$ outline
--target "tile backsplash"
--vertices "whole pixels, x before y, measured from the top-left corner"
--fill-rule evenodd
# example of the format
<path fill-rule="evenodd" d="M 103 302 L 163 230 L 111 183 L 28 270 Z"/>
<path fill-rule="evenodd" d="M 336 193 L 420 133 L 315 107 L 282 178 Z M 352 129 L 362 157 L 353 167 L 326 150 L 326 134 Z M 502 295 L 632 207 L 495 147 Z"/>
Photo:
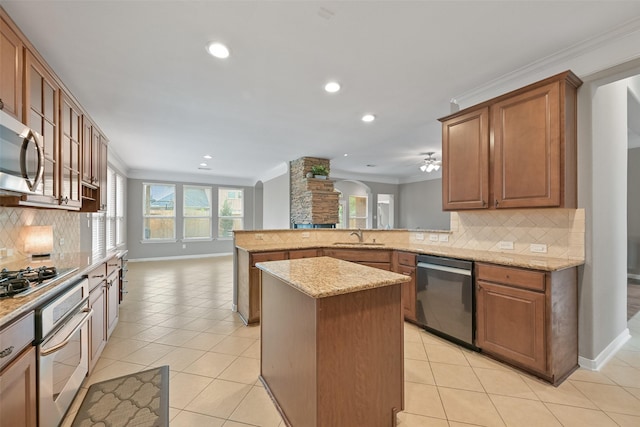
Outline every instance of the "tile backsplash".
<path fill-rule="evenodd" d="M 78 213 L 59 210 L 43 210 L 27 208 L 10 208 L 0 207 L 0 250 L 0 264 L 29 256 L 24 251 L 24 244 L 22 231 L 25 226 L 38 225 L 51 225 L 53 230 L 53 253 L 57 254 L 66 253 L 76 253 L 80 251 L 80 222 Z"/>

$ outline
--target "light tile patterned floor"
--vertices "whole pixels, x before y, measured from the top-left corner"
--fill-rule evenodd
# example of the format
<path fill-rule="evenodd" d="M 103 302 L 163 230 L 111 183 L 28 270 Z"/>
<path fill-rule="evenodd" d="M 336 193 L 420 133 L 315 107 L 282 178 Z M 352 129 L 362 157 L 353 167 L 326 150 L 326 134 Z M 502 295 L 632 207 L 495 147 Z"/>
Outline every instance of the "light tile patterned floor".
<path fill-rule="evenodd" d="M 191 260 L 129 263 L 128 292 L 121 306 L 119 323 L 90 378 L 86 382 L 63 425 L 69 426 L 89 385 L 110 378 L 166 364 L 170 364 L 170 414 L 172 427 L 210 426 L 280 426 L 284 424 L 257 378 L 259 373 L 259 327 L 246 327 L 230 309 L 232 296 L 232 257 L 219 257 Z M 599 372 L 579 370 L 560 386 L 556 388 L 475 352 L 468 351 L 432 335 L 410 324 L 405 324 L 405 410 L 397 416 L 399 427 L 428 426 L 458 427 L 481 426 L 640 426 L 640 314 L 628 322 L 634 336 L 616 356 Z"/>

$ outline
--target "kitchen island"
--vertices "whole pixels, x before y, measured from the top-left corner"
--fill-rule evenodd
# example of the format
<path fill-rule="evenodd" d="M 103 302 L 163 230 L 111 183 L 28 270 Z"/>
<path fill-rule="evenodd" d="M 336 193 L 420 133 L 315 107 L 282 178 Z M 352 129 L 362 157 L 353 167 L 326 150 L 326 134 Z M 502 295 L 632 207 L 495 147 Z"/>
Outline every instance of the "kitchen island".
<path fill-rule="evenodd" d="M 387 427 L 396 425 L 396 413 L 403 409 L 403 318 L 401 302 L 401 284 L 409 280 L 406 276 L 328 257 L 263 262 L 256 265 L 262 272 L 261 323 L 261 367 L 260 378 L 287 425 L 299 427 L 310 426 L 354 426 L 359 425 Z"/>

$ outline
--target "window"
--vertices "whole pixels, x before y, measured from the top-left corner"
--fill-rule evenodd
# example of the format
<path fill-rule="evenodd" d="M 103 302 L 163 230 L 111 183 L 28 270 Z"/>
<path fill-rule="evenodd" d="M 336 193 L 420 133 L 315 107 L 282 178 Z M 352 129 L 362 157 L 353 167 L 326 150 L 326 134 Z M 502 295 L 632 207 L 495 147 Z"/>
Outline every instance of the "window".
<path fill-rule="evenodd" d="M 212 215 L 212 208 L 211 196 L 212 192 L 210 187 L 192 186 L 184 185 L 183 204 L 184 228 L 183 239 L 210 239 L 212 235 L 211 219 Z"/>
<path fill-rule="evenodd" d="M 124 243 L 124 228 L 125 224 L 124 213 L 124 178 L 109 167 L 107 170 L 107 201 L 106 224 L 106 245 L 107 249 L 112 249 Z"/>
<path fill-rule="evenodd" d="M 143 186 L 143 196 L 144 202 L 143 211 L 144 223 L 143 228 L 144 230 L 143 241 L 166 240 L 175 240 L 176 236 L 175 227 L 175 185 L 167 184 L 145 184 Z"/>
<path fill-rule="evenodd" d="M 244 207 L 243 200 L 243 190 L 239 189 L 219 188 L 218 201 L 218 238 L 229 238 L 233 237 L 232 230 L 243 230 L 243 224 Z"/>
<path fill-rule="evenodd" d="M 367 196 L 354 196 L 350 195 L 349 198 L 349 228 L 367 228 Z"/>

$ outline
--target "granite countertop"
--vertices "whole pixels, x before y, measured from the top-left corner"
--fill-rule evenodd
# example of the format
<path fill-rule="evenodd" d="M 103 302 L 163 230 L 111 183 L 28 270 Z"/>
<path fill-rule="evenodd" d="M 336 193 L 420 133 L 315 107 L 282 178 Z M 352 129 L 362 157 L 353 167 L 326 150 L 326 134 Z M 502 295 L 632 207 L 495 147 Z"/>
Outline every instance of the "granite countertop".
<path fill-rule="evenodd" d="M 111 251 L 104 256 L 93 257 L 91 253 L 84 253 L 64 254 L 64 256 L 53 256 L 42 261 L 33 261 L 27 258 L 2 265 L 10 269 L 18 269 L 39 264 L 52 265 L 59 269 L 71 268 L 76 270 L 60 279 L 54 280 L 44 287 L 25 296 L 17 296 L 0 299 L 0 329 L 12 321 L 37 308 L 76 282 L 94 268 L 114 256 L 120 258 L 126 255 L 126 250 Z"/>
<path fill-rule="evenodd" d="M 407 276 L 329 257 L 316 257 L 294 260 L 272 261 L 257 263 L 258 268 L 284 281 L 312 298 L 321 298 L 403 283 L 411 279 Z"/>
<path fill-rule="evenodd" d="M 335 248 L 346 249 L 397 250 L 411 252 L 419 254 L 434 255 L 487 263 L 546 271 L 556 271 L 585 264 L 583 260 L 545 257 L 516 254 L 457 248 L 437 245 L 385 244 L 339 244 L 286 242 L 282 243 L 257 245 L 253 247 L 247 247 L 237 246 L 237 248 L 251 253 L 318 248 L 328 249 Z"/>

